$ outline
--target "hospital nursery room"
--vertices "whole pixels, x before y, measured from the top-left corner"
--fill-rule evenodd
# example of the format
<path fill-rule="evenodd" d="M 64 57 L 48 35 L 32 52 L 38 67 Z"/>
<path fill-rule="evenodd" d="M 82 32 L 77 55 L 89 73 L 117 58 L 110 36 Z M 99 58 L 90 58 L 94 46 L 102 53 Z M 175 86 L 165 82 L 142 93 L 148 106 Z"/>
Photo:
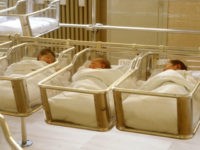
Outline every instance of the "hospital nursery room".
<path fill-rule="evenodd" d="M 0 0 L 0 150 L 137 150 L 199 150 L 200 131 L 199 127 L 200 119 L 200 0 L 75 0 Z"/>

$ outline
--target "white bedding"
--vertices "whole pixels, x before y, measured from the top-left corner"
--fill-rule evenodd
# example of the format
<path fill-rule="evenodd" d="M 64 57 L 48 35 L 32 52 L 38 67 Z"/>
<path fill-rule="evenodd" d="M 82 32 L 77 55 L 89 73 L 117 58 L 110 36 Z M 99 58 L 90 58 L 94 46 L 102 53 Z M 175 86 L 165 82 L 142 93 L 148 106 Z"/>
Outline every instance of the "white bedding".
<path fill-rule="evenodd" d="M 39 35 L 39 34 L 47 32 L 58 27 L 58 21 L 54 19 L 45 17 L 29 17 L 30 27 L 32 31 L 33 36 Z M 23 27 L 20 22 L 19 18 L 17 18 L 17 17 L 13 19 L 13 16 L 12 19 L 7 19 L 3 21 L 0 21 L 0 34 L 18 34 L 22 35 L 22 27 Z M 2 19 L 1 17 L 0 19 Z"/>
<path fill-rule="evenodd" d="M 164 132 L 177 134 L 177 106 L 175 98 L 162 97 L 156 96 L 142 95 L 138 95 L 132 94 L 126 98 L 123 102 L 123 106 L 125 122 L 126 125 L 133 128 L 151 131 Z M 167 70 L 156 75 L 145 82 L 138 88 L 147 91 L 152 91 L 160 93 L 181 94 L 188 94 L 194 87 L 197 82 L 191 75 L 191 74 L 186 71 L 181 71 Z"/>
<path fill-rule="evenodd" d="M 9 66 L 5 72 L 5 75 L 9 77 L 23 77 L 24 75 L 43 67 L 47 65 L 48 64 L 42 61 L 32 60 L 24 60 L 13 64 Z M 1 102 L 0 108 L 1 110 L 5 110 L 13 112 L 17 112 L 16 105 L 14 97 L 14 94 L 12 89 L 11 82 L 9 81 L 4 80 L 0 80 L 0 104 Z M 49 75 L 50 75 L 55 72 L 53 69 L 48 69 L 48 70 L 33 76 L 33 77 L 26 79 L 27 83 L 28 92 L 30 100 L 30 106 L 33 106 L 37 104 L 41 104 L 39 87 L 37 83 L 42 79 L 43 79 Z"/>
<path fill-rule="evenodd" d="M 86 94 L 71 92 L 62 92 L 62 93 L 51 98 L 49 100 L 50 107 L 53 119 L 59 120 L 63 120 L 77 124 L 78 124 L 91 127 L 97 127 L 96 115 L 94 103 L 94 98 L 92 94 Z M 73 81 L 71 85 L 69 85 L 73 88 L 78 88 L 92 90 L 105 89 L 112 83 L 118 79 L 123 73 L 119 68 L 111 69 L 92 69 L 86 68 L 88 69 L 83 69 L 77 72 L 73 77 Z M 108 101 L 110 104 L 112 110 L 113 108 L 113 104 L 112 93 L 108 93 L 109 101 Z"/>

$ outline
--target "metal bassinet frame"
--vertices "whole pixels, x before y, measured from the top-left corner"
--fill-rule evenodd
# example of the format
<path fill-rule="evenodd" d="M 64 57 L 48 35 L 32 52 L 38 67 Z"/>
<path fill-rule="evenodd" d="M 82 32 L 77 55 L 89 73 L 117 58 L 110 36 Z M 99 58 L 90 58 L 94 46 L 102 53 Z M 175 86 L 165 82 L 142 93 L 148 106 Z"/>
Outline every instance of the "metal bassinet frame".
<path fill-rule="evenodd" d="M 65 73 L 68 72 L 70 73 L 69 81 L 72 76 L 78 69 L 81 66 L 87 61 L 100 55 L 106 56 L 109 61 L 114 65 L 117 65 L 119 59 L 127 59 L 131 60 L 133 67 L 136 59 L 135 58 L 139 52 L 134 50 L 135 49 L 134 45 L 130 44 L 113 43 L 84 41 L 78 41 L 70 40 L 69 42 L 72 47 L 76 45 L 89 47 L 83 50 L 76 54 L 73 60 L 71 65 L 66 67 L 49 77 L 39 83 L 44 108 L 46 115 L 46 122 L 50 124 L 84 129 L 102 131 L 106 131 L 113 127 L 115 122 L 115 118 L 111 112 L 110 102 L 110 98 L 108 98 L 108 94 L 112 89 L 112 85 L 105 89 L 99 90 L 94 90 L 74 88 L 69 87 L 65 86 L 53 85 L 49 85 L 48 82 Z M 97 126 L 92 126 L 80 124 L 75 122 L 71 122 L 66 120 L 60 120 L 52 117 L 52 113 L 49 102 L 49 98 L 58 94 L 62 92 L 73 92 L 81 95 L 87 94 L 93 97 L 92 100 L 94 103 L 96 118 Z M 53 95 L 49 93 L 57 93 Z M 76 108 L 79 109 L 81 108 Z"/>
<path fill-rule="evenodd" d="M 141 80 L 147 80 L 151 74 L 152 70 L 163 68 L 163 64 L 159 65 L 158 61 L 162 59 L 179 59 L 183 61 L 187 65 L 189 70 L 200 70 L 199 57 L 199 50 L 192 48 L 186 48 L 178 49 L 171 47 L 163 47 L 161 52 L 158 46 L 158 49 L 153 51 L 147 49 L 147 53 L 141 54 L 138 60 L 136 67 L 131 71 L 120 81 L 114 86 L 113 90 L 115 103 L 117 123 L 116 125 L 119 130 L 126 131 L 142 133 L 147 134 L 170 137 L 184 139 L 192 138 L 196 131 L 199 126 L 200 120 L 199 121 L 200 115 L 200 111 L 198 110 L 196 105 L 200 104 L 199 98 L 196 97 L 199 95 L 200 87 L 200 82 L 198 82 L 193 91 L 187 95 L 162 93 L 140 90 L 125 86 L 125 83 L 134 79 Z M 168 132 L 163 130 L 159 131 L 156 129 L 152 130 L 148 129 L 144 129 L 128 125 L 126 124 L 127 120 L 125 120 L 124 105 L 123 103 L 125 102 L 127 97 L 131 95 L 131 94 L 147 96 L 151 96 L 160 97 L 160 99 L 169 98 L 174 98 L 176 102 L 177 118 L 176 123 L 178 125 L 173 127 L 178 129 L 176 133 Z M 146 121 L 146 124 L 150 123 L 152 119 L 151 118 Z M 134 115 L 133 113 L 132 121 L 134 122 Z M 197 115 L 197 119 L 195 121 L 195 115 Z M 157 107 L 153 109 L 158 109 Z M 135 111 L 139 113 L 136 109 Z M 142 116 L 140 116 L 142 121 Z M 166 125 L 166 129 L 168 128 Z M 159 113 L 159 111 L 156 112 Z M 151 126 L 151 124 L 148 125 Z"/>
<path fill-rule="evenodd" d="M 2 35 L 6 34 L 6 35 L 10 34 L 14 35 L 15 34 L 20 34 L 24 36 L 40 36 L 59 28 L 59 8 L 60 0 L 50 0 L 48 5 L 46 6 L 44 5 L 42 9 L 33 9 L 36 7 L 33 5 L 37 4 L 35 0 L 30 3 L 30 1 L 28 0 L 19 0 L 14 6 L 10 7 L 0 10 L 0 28 L 3 28 L 0 33 L 2 32 L 1 36 Z M 12 21 L 15 25 L 13 25 L 12 29 L 10 29 L 9 24 L 7 28 L 12 31 L 7 31 L 5 23 L 8 21 Z M 17 12 L 21 9 L 18 8 L 21 7 L 21 4 L 25 4 L 26 12 Z M 36 17 L 37 19 L 37 23 L 42 27 L 38 27 L 40 28 L 38 30 L 36 26 L 36 22 L 31 24 L 31 20 L 35 19 Z M 40 24 L 40 21 L 44 21 L 46 17 L 46 23 Z M 17 26 L 18 22 L 20 24 L 19 27 L 20 25 L 19 29 Z M 18 29 L 14 29 L 15 26 L 15 28 L 17 27 Z"/>
<path fill-rule="evenodd" d="M 42 73 L 51 68 L 53 68 L 60 69 L 66 65 L 70 64 L 72 59 L 76 52 L 75 48 L 68 45 L 68 41 L 66 40 L 59 40 L 51 39 L 39 38 L 41 39 L 34 38 L 26 39 L 26 42 L 21 39 L 19 39 L 21 38 L 17 36 L 15 37 L 10 37 L 13 42 L 17 44 L 7 50 L 6 55 L 0 58 L 0 62 L 7 62 L 8 65 L 17 62 L 24 59 L 24 58 L 29 59 L 31 59 L 36 58 L 37 52 L 44 48 L 49 48 L 53 50 L 56 54 L 57 58 L 55 62 L 35 71 L 32 72 L 22 77 L 17 78 L 13 77 L 4 76 L 0 76 L 0 81 L 5 81 L 10 82 L 11 86 L 10 90 L 13 92 L 14 96 L 14 100 L 16 103 L 16 110 L 14 111 L 9 110 L 5 108 L 1 108 L 0 111 L 3 115 L 4 114 L 21 118 L 22 142 L 21 143 L 22 147 L 28 146 L 32 144 L 32 142 L 28 140 L 27 139 L 25 121 L 25 117 L 27 117 L 36 112 L 42 108 L 42 103 L 37 104 L 32 106 L 31 104 L 30 106 L 30 100 L 29 93 L 27 89 L 27 83 L 26 81 L 33 77 L 39 75 L 37 74 Z"/>

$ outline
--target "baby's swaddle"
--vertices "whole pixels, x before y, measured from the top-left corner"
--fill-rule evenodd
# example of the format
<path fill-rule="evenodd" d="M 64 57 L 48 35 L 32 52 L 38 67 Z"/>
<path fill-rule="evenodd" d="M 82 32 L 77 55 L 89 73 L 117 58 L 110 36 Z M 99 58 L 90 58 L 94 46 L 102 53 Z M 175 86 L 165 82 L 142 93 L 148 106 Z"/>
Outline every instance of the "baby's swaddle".
<path fill-rule="evenodd" d="M 24 75 L 29 73 L 33 71 L 35 71 L 40 68 L 42 68 L 42 67 L 47 65 L 47 63 L 43 61 L 31 60 L 22 60 L 22 61 L 14 63 L 9 66 L 8 67 L 4 73 L 5 76 L 14 75 L 12 74 L 17 74 Z"/>

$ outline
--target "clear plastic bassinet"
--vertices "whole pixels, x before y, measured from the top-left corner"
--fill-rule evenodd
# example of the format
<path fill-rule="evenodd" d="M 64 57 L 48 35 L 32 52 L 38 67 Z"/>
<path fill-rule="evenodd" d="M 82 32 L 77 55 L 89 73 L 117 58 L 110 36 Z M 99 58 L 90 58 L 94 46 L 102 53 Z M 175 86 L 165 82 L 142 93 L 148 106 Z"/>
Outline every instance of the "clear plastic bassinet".
<path fill-rule="evenodd" d="M 27 37 L 25 42 L 22 38 L 18 37 L 14 37 L 12 40 L 18 43 L 7 50 L 6 55 L 0 58 L 0 63 L 2 68 L 1 70 L 2 74 L 0 76 L 0 84 L 1 88 L 0 97 L 0 113 L 17 117 L 21 117 L 22 125 L 22 146 L 26 146 L 29 142 L 26 138 L 25 126 L 24 117 L 26 117 L 41 109 L 42 108 L 42 104 L 40 96 L 40 92 L 38 82 L 43 79 L 65 66 L 70 64 L 76 52 L 76 48 L 69 46 L 67 40 L 52 39 L 38 38 L 40 39 L 35 38 Z M 45 48 L 51 49 L 56 55 L 56 62 L 49 64 L 37 60 L 37 56 L 40 51 Z M 37 67 L 31 70 L 27 68 L 34 68 L 35 65 Z M 15 74 L 9 74 L 13 71 Z M 18 74 L 18 72 L 22 73 L 24 74 Z M 4 73 L 9 73 L 8 75 Z"/>
<path fill-rule="evenodd" d="M 40 87 L 43 104 L 46 116 L 46 122 L 50 124 L 78 128 L 101 131 L 105 131 L 108 130 L 114 126 L 115 120 L 113 100 L 112 93 L 112 86 L 130 67 L 134 65 L 136 58 L 138 52 L 134 50 L 134 46 L 130 44 L 111 43 L 101 42 L 94 42 L 74 41 L 69 41 L 70 45 L 77 45 L 87 47 L 89 47 L 84 49 L 77 53 L 73 60 L 71 65 L 66 67 L 49 77 L 39 83 Z M 78 80 L 72 83 L 73 77 L 82 71 L 88 70 L 87 65 L 90 60 L 97 57 L 106 57 L 110 61 L 112 68 L 110 69 L 93 69 L 91 70 L 94 74 L 89 75 L 85 78 L 87 80 Z M 56 84 L 49 84 L 58 78 L 63 75 L 67 77 L 65 82 L 66 84 L 65 86 Z M 97 82 L 104 85 L 101 85 L 96 86 Z M 96 72 L 98 75 L 94 75 Z"/>
<path fill-rule="evenodd" d="M 146 49 L 147 52 L 140 55 L 136 67 L 131 71 L 119 83 L 115 85 L 113 89 L 117 119 L 117 123 L 116 125 L 119 130 L 164 136 L 184 139 L 191 138 L 195 133 L 199 125 L 200 111 L 200 99 L 199 95 L 200 89 L 200 84 L 199 80 L 200 70 L 199 53 L 198 49 L 192 48 L 158 47 L 157 49 L 151 50 Z M 162 72 L 164 65 L 171 59 L 182 60 L 188 67 L 188 71 L 182 71 L 188 79 L 188 80 L 192 82 L 194 77 L 196 79 L 190 92 L 184 93 L 182 89 L 185 82 L 184 80 L 180 80 L 178 85 L 179 78 L 170 74 L 163 76 L 164 72 Z M 147 86 L 150 82 L 152 87 L 158 83 L 159 85 L 157 89 L 150 90 L 146 90 L 142 88 L 137 88 L 141 85 L 146 83 Z M 177 80 L 177 83 L 168 79 Z M 173 72 L 173 70 L 168 70 L 169 72 Z M 172 87 L 176 85 L 176 89 Z M 146 80 L 150 77 L 151 80 Z M 191 76 L 193 77 L 189 80 Z"/>
<path fill-rule="evenodd" d="M 14 6 L 10 7 L 0 10 L 0 35 L 5 35 L 12 34 L 10 35 L 18 34 L 26 36 L 39 36 L 47 33 L 59 28 L 59 5 L 60 1 L 59 0 L 55 0 L 45 1 L 50 3 L 47 4 L 43 3 L 39 3 L 38 1 L 34 0 L 18 0 Z M 21 9 L 22 7 L 26 9 Z"/>

